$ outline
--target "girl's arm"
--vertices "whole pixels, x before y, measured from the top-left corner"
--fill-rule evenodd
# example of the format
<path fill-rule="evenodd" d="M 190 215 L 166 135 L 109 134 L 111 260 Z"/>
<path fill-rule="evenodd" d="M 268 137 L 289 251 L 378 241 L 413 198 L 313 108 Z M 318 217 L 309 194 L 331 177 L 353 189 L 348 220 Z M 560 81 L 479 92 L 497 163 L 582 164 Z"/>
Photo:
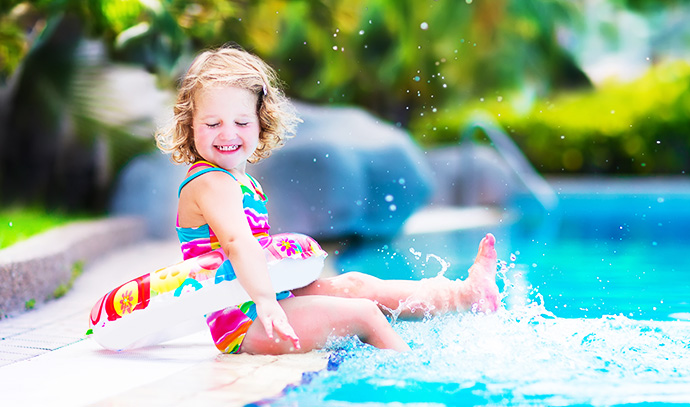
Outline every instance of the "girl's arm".
<path fill-rule="evenodd" d="M 266 259 L 262 248 L 252 233 L 246 218 L 242 202 L 243 195 L 239 184 L 226 174 L 219 172 L 213 172 L 197 178 L 194 188 L 190 190 L 194 195 L 199 212 L 215 233 L 226 255 L 231 262 L 238 280 L 256 304 L 258 317 L 263 325 L 268 337 L 272 339 L 274 330 L 282 340 L 290 340 L 296 348 L 300 348 L 299 340 L 278 302 L 269 277 Z"/>

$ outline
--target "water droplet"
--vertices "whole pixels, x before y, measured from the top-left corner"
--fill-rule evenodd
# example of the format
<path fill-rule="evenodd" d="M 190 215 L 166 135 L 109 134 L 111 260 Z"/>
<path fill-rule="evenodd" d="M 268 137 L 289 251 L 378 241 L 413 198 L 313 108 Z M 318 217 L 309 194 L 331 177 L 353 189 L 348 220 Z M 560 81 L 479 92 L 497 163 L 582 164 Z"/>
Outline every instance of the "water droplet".
<path fill-rule="evenodd" d="M 338 48 L 337 46 L 333 46 L 333 50 L 336 50 L 337 52 Z"/>
<path fill-rule="evenodd" d="M 388 194 L 385 198 L 386 202 L 391 202 L 395 199 L 394 198 L 392 195 Z"/>
<path fill-rule="evenodd" d="M 515 261 L 517 259 L 516 255 L 511 253 L 510 258 L 511 261 Z"/>
<path fill-rule="evenodd" d="M 404 178 L 400 178 L 398 181 L 398 182 L 400 185 L 404 185 L 405 183 L 406 182 Z"/>
<path fill-rule="evenodd" d="M 395 204 L 391 204 L 389 207 L 390 212 L 391 211 L 395 211 L 397 210 L 397 206 Z"/>
<path fill-rule="evenodd" d="M 414 78 L 413 76 L 413 80 L 417 82 L 419 82 L 421 78 L 419 76 L 415 76 Z"/>
<path fill-rule="evenodd" d="M 364 30 L 360 30 L 359 33 L 359 35 L 362 35 L 366 32 Z"/>
<path fill-rule="evenodd" d="M 421 29 L 423 30 L 427 30 L 428 28 L 428 23 L 426 22 L 422 22 L 420 26 Z"/>

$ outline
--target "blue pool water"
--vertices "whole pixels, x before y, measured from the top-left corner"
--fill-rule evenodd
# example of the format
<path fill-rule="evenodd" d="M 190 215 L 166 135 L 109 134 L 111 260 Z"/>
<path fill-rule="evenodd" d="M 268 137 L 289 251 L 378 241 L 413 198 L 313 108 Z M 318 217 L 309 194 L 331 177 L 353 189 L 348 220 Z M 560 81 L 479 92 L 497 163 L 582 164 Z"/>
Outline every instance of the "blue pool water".
<path fill-rule="evenodd" d="M 412 351 L 404 354 L 374 349 L 353 338 L 338 339 L 332 344 L 330 369 L 307 376 L 303 385 L 289 390 L 270 405 L 367 406 L 398 405 L 655 405 L 690 404 L 690 203 L 690 190 L 686 181 L 663 183 L 653 182 L 555 184 L 561 200 L 558 210 L 547 213 L 529 213 L 527 204 L 518 206 L 528 212 L 520 221 L 484 230 L 401 236 L 389 242 L 370 242 L 352 246 L 337 255 L 340 269 L 359 270 L 385 278 L 432 278 L 442 271 L 448 279 L 464 278 L 476 252 L 477 241 L 489 230 L 496 235 L 499 259 L 503 261 L 500 284 L 505 295 L 503 309 L 492 315 L 461 314 L 430 318 L 420 322 L 394 321 L 394 327 L 412 347 Z"/>

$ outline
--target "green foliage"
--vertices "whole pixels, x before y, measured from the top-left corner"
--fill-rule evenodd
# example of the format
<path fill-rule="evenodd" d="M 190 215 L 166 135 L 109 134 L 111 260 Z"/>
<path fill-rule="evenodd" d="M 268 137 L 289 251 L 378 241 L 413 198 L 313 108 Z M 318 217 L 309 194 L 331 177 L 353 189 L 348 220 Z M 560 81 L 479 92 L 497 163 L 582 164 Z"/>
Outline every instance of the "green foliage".
<path fill-rule="evenodd" d="M 61 284 L 56 288 L 52 295 L 52 299 L 56 299 L 61 297 L 65 295 L 72 287 L 77 278 L 83 273 L 84 267 L 84 262 L 80 260 L 74 263 L 72 267 L 70 278 L 68 282 Z"/>
<path fill-rule="evenodd" d="M 26 310 L 30 310 L 34 309 L 36 304 L 36 300 L 32 298 L 32 299 L 27 300 L 25 303 L 25 308 Z"/>
<path fill-rule="evenodd" d="M 660 2 L 657 0 L 612 0 L 613 2 L 618 4 L 623 7 L 639 11 L 652 11 L 660 9 L 662 7 L 671 7 L 681 5 L 683 5 L 687 2 L 684 0 L 667 0 Z"/>
<path fill-rule="evenodd" d="M 456 130 L 464 127 L 477 112 L 486 112 L 503 126 L 540 171 L 548 173 L 574 172 L 632 174 L 685 174 L 690 168 L 690 139 L 687 132 L 690 126 L 690 63 L 678 62 L 655 67 L 638 80 L 626 84 L 611 82 L 596 90 L 563 92 L 552 98 L 537 100 L 529 104 L 518 94 L 495 95 L 490 99 L 478 100 L 456 109 L 450 109 L 414 122 L 412 128 L 419 138 L 429 144 L 455 143 L 458 138 Z"/>
<path fill-rule="evenodd" d="M 192 2 L 177 0 L 107 0 L 83 2 L 75 0 L 63 0 L 55 2 L 31 2 L 45 13 L 58 9 L 68 10 L 88 23 L 88 35 L 105 39 L 115 59 L 135 62 L 160 75 L 162 82 L 173 85 L 191 56 L 199 49 L 234 41 L 255 52 L 278 68 L 293 97 L 323 103 L 345 103 L 365 106 L 390 120 L 406 124 L 410 118 L 440 106 L 464 101 L 471 95 L 491 89 L 516 87 L 527 81 L 537 81 L 544 90 L 565 83 L 587 83 L 586 79 L 568 56 L 561 52 L 556 37 L 557 24 L 575 24 L 579 15 L 577 7 L 567 0 L 498 0 L 491 2 L 454 1 L 384 0 L 266 0 L 249 2 L 245 0 L 200 0 Z"/>
<path fill-rule="evenodd" d="M 460 103 L 472 95 L 492 89 L 518 87 L 525 81 L 537 81 L 544 90 L 566 81 L 587 82 L 569 58 L 560 51 L 555 35 L 557 23 L 570 24 L 578 15 L 576 8 L 569 1 L 503 0 L 491 2 L 405 1 L 375 0 L 288 1 L 268 0 L 255 2 L 208 0 L 181 7 L 181 2 L 173 2 L 171 12 L 197 45 L 210 46 L 232 40 L 257 53 L 278 68 L 292 95 L 300 99 L 320 103 L 344 103 L 364 106 L 389 120 L 406 125 L 412 117 L 429 112 L 438 107 Z M 575 72 L 572 77 L 563 78 L 561 72 Z"/>
<path fill-rule="evenodd" d="M 4 82 L 4 78 L 8 77 L 17 67 L 26 53 L 27 49 L 25 42 L 25 35 L 19 22 L 17 13 L 9 13 L 6 7 L 10 8 L 8 4 L 2 3 L 3 7 L 0 11 L 0 83 Z"/>
<path fill-rule="evenodd" d="M 0 249 L 8 247 L 17 242 L 28 238 L 55 227 L 84 218 L 86 217 L 82 215 L 68 214 L 57 212 L 48 212 L 42 209 L 34 208 L 15 208 L 11 209 L 0 209 Z"/>
<path fill-rule="evenodd" d="M 106 206 L 113 176 L 134 156 L 156 148 L 150 137 L 154 130 L 153 123 L 146 122 L 146 117 L 118 114 L 122 96 L 106 92 L 112 66 L 93 43 L 84 41 L 88 36 L 96 35 L 114 41 L 118 30 L 127 30 L 145 14 L 139 1 L 32 1 L 6 7 L 10 12 L 0 19 L 0 33 L 4 27 L 14 28 L 20 34 L 16 38 L 25 54 L 12 54 L 21 58 L 21 63 L 4 65 L 0 77 L 5 79 L 12 76 L 0 90 L 0 191 L 0 205 L 28 205 L 100 213 Z M 161 70 L 170 66 L 160 61 Z M 145 126 L 150 127 L 149 134 L 145 134 Z M 0 56 L 5 48 L 0 43 Z"/>
<path fill-rule="evenodd" d="M 653 74 L 644 79 L 653 85 L 644 95 L 641 88 L 610 84 L 594 91 L 585 75 L 558 42 L 559 28 L 580 26 L 583 3 L 566 0 L 256 0 L 27 0 L 0 1 L 0 84 L 16 71 L 54 17 L 71 16 L 82 22 L 84 37 L 101 39 L 115 61 L 134 63 L 158 75 L 161 84 L 173 88 L 193 55 L 200 49 L 234 41 L 270 62 L 289 86 L 288 93 L 297 99 L 318 103 L 351 104 L 362 106 L 390 121 L 410 128 L 417 139 L 426 145 L 455 142 L 467 115 L 480 108 L 495 114 L 541 171 L 552 172 L 678 173 L 687 167 L 687 143 L 679 129 L 688 124 L 681 113 L 686 99 L 676 91 L 684 86 L 654 81 Z M 100 138 L 108 143 L 115 155 L 109 172 L 113 174 L 133 155 L 146 149 L 143 143 L 151 141 L 127 137 L 127 126 L 111 126 L 88 114 L 76 98 L 82 90 L 74 86 L 59 106 L 71 106 L 77 135 L 92 145 Z M 658 4 L 645 0 L 608 0 L 619 6 L 642 11 L 658 10 Z M 553 95 L 564 89 L 588 89 Z M 662 97 L 661 88 L 673 97 Z M 613 24 L 611 37 L 618 35 Z M 679 0 L 664 4 L 681 5 Z"/>

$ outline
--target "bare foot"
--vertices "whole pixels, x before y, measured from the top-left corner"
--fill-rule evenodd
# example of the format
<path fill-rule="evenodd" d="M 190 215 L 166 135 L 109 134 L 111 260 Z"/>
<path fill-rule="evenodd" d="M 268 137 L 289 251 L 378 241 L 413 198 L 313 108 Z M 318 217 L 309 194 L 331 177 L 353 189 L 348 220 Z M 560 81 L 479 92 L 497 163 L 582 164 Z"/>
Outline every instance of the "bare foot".
<path fill-rule="evenodd" d="M 477 256 L 474 263 L 469 270 L 468 279 L 452 281 L 443 276 L 439 276 L 419 281 L 418 289 L 400 305 L 397 311 L 405 316 L 414 316 L 415 312 L 420 309 L 416 314 L 420 317 L 428 313 L 437 315 L 455 311 L 466 311 L 471 310 L 481 312 L 492 312 L 497 310 L 499 303 L 499 297 L 498 288 L 495 279 L 497 264 L 497 254 L 495 248 L 495 237 L 491 234 L 487 234 L 480 242 Z"/>
<path fill-rule="evenodd" d="M 462 303 L 469 304 L 469 309 L 484 312 L 492 312 L 497 310 L 499 303 L 499 297 L 498 288 L 495 280 L 497 265 L 497 254 L 495 248 L 495 238 L 492 234 L 488 233 L 481 241 L 479 245 L 478 254 L 473 265 L 469 268 L 469 276 L 464 282 L 468 285 L 460 290 L 458 298 L 459 307 Z"/>

